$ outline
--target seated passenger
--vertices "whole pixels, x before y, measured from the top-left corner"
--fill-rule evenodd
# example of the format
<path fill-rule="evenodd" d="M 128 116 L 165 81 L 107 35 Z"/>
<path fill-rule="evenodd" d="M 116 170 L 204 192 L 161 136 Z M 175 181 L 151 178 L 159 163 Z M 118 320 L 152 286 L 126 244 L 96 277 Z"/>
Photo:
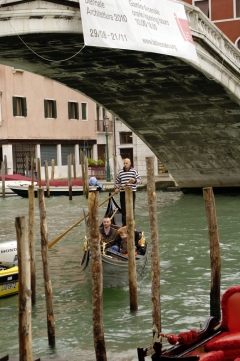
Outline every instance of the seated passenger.
<path fill-rule="evenodd" d="M 127 254 L 128 253 L 127 248 L 127 231 L 126 227 L 122 227 L 117 231 L 120 237 L 120 242 L 119 242 L 119 238 L 116 239 L 116 243 L 119 243 L 117 244 L 114 245 L 110 248 L 113 250 L 119 252 L 123 254 Z"/>
<path fill-rule="evenodd" d="M 118 230 L 118 236 L 116 237 L 115 246 L 114 244 L 111 248 L 112 250 L 123 253 L 124 252 L 121 252 L 121 245 L 123 237 L 122 236 L 123 232 L 127 238 L 127 229 L 125 225 Z M 141 237 L 140 233 L 135 229 L 134 233 L 135 247 L 136 252 L 138 248 L 138 243 Z M 127 251 L 124 253 L 127 254 Z"/>
<path fill-rule="evenodd" d="M 106 247 L 109 248 L 114 245 L 116 241 L 115 241 L 118 234 L 117 230 L 111 227 L 111 221 L 109 217 L 104 217 L 103 220 L 103 226 L 99 228 L 99 232 L 101 236 L 101 241 L 105 243 L 106 243 Z"/>

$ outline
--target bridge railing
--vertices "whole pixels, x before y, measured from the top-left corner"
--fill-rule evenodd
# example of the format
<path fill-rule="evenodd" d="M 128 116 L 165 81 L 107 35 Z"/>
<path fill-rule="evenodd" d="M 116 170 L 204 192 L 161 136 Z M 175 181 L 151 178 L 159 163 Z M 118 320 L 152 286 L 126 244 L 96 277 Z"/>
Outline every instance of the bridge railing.
<path fill-rule="evenodd" d="M 192 34 L 192 35 L 203 39 L 205 43 L 210 43 L 210 45 L 215 47 L 216 52 L 221 54 L 225 59 L 231 61 L 231 66 L 234 66 L 239 72 L 240 64 L 240 51 L 229 39 L 199 8 L 185 3 L 184 5 L 186 13 Z"/>

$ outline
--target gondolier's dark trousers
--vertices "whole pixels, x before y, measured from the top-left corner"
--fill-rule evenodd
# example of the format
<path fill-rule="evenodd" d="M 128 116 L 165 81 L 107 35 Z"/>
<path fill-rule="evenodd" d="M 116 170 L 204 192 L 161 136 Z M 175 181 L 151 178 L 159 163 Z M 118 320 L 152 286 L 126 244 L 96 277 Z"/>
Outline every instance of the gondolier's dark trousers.
<path fill-rule="evenodd" d="M 126 208 L 125 195 L 125 191 L 120 192 L 120 204 L 122 215 L 122 225 L 125 226 L 126 224 Z M 133 198 L 133 212 L 134 214 L 135 207 L 136 191 L 134 191 L 132 192 Z"/>

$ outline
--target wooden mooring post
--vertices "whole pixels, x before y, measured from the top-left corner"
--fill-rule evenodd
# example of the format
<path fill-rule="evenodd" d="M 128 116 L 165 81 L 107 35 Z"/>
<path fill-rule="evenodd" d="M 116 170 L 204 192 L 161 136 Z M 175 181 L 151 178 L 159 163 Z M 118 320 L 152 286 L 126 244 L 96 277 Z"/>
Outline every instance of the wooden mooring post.
<path fill-rule="evenodd" d="M 150 222 L 151 244 L 151 257 L 152 279 L 152 313 L 153 329 L 161 333 L 161 317 L 160 294 L 160 265 L 159 244 L 158 229 L 157 214 L 156 195 L 156 191 L 154 175 L 154 157 L 146 157 L 147 175 L 147 188 L 148 196 L 149 216 Z"/>
<path fill-rule="evenodd" d="M 2 182 L 2 197 L 5 197 L 5 170 L 4 163 L 2 160 L 1 164 L 1 168 Z"/>
<path fill-rule="evenodd" d="M 136 266 L 135 253 L 135 225 L 133 207 L 133 200 L 132 187 L 127 186 L 125 189 L 126 216 L 127 236 L 128 263 L 129 284 L 130 304 L 130 311 L 138 311 L 138 306 L 137 283 Z"/>
<path fill-rule="evenodd" d="M 68 179 L 69 195 L 69 200 L 72 200 L 72 174 L 71 170 L 72 156 L 70 153 L 68 156 Z"/>
<path fill-rule="evenodd" d="M 211 273 L 211 280 L 210 303 L 210 316 L 214 316 L 220 320 L 221 318 L 220 295 L 220 290 L 221 268 L 221 262 L 219 242 L 218 227 L 216 213 L 215 200 L 213 190 L 211 187 L 203 188 L 203 193 L 206 211 L 207 216 L 208 228 L 208 232 L 210 244 L 210 251 Z"/>
<path fill-rule="evenodd" d="M 55 162 L 53 158 L 51 161 L 51 180 L 54 180 L 54 176 L 55 166 Z"/>
<path fill-rule="evenodd" d="M 72 156 L 73 170 L 73 177 L 75 181 L 77 177 L 76 166 L 76 160 L 75 155 Z"/>
<path fill-rule="evenodd" d="M 35 251 L 35 205 L 34 190 L 34 186 L 29 184 L 28 191 L 29 206 L 28 213 L 28 237 L 30 256 L 30 264 L 31 282 L 31 286 L 32 294 L 31 295 L 32 305 L 36 303 L 36 272 Z"/>
<path fill-rule="evenodd" d="M 83 191 L 83 195 L 86 195 L 85 179 L 85 169 L 84 154 L 81 148 L 80 153 L 80 159 L 82 174 L 82 179 Z"/>
<path fill-rule="evenodd" d="M 29 246 L 27 238 L 27 224 L 26 217 L 17 217 L 15 219 L 16 237 L 17 235 L 18 271 L 19 293 L 18 295 L 19 299 L 19 361 L 33 361 L 32 348 L 32 335 L 31 316 L 32 312 L 31 305 L 31 290 L 30 267 L 30 259 Z"/>
<path fill-rule="evenodd" d="M 89 178 L 88 163 L 88 158 L 85 154 L 84 158 L 85 168 L 85 195 L 87 199 L 89 195 Z"/>
<path fill-rule="evenodd" d="M 44 160 L 44 165 L 45 175 L 46 187 L 47 195 L 48 199 L 50 197 L 50 193 L 49 180 L 48 164 L 47 160 Z"/>
<path fill-rule="evenodd" d="M 37 176 L 38 186 L 41 187 L 41 165 L 40 158 L 37 158 Z"/>
<path fill-rule="evenodd" d="M 40 222 L 41 244 L 42 257 L 43 267 L 43 273 L 45 290 L 46 304 L 47 317 L 48 337 L 49 345 L 54 348 L 55 345 L 55 334 L 54 317 L 52 297 L 52 285 L 50 277 L 49 265 L 48 258 L 48 237 L 47 226 L 46 211 L 44 195 L 44 189 L 39 187 L 38 192 L 39 207 L 40 217 Z"/>
<path fill-rule="evenodd" d="M 96 358 L 97 361 L 107 361 L 106 352 L 104 335 L 103 322 L 103 283 L 102 266 L 100 245 L 99 238 L 99 215 L 98 196 L 99 192 L 90 192 L 88 197 L 89 215 L 90 241 L 91 262 L 92 272 L 92 299 L 93 325 L 94 343 Z"/>
<path fill-rule="evenodd" d="M 31 185 L 34 185 L 34 158 L 31 158 Z"/>

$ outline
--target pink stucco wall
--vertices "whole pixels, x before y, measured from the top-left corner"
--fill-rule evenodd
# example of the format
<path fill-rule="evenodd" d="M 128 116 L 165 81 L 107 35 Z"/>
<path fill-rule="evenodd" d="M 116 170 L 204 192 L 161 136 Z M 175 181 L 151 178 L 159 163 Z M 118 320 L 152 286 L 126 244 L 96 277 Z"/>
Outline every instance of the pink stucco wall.
<path fill-rule="evenodd" d="M 0 138 L 29 139 L 33 138 L 42 139 L 96 139 L 95 130 L 96 108 L 95 103 L 81 94 L 69 88 L 51 80 L 28 72 L 13 72 L 13 68 L 0 65 L 0 92 L 2 92 L 2 124 L 0 127 Z M 17 96 L 26 97 L 27 101 L 27 117 L 13 117 L 12 96 Z M 48 119 L 44 117 L 44 99 L 49 99 L 56 100 L 57 104 L 57 119 Z M 79 103 L 79 110 L 80 120 L 68 120 L 68 101 L 75 101 Z M 81 120 L 81 102 L 86 102 L 88 105 L 88 121 Z"/>

